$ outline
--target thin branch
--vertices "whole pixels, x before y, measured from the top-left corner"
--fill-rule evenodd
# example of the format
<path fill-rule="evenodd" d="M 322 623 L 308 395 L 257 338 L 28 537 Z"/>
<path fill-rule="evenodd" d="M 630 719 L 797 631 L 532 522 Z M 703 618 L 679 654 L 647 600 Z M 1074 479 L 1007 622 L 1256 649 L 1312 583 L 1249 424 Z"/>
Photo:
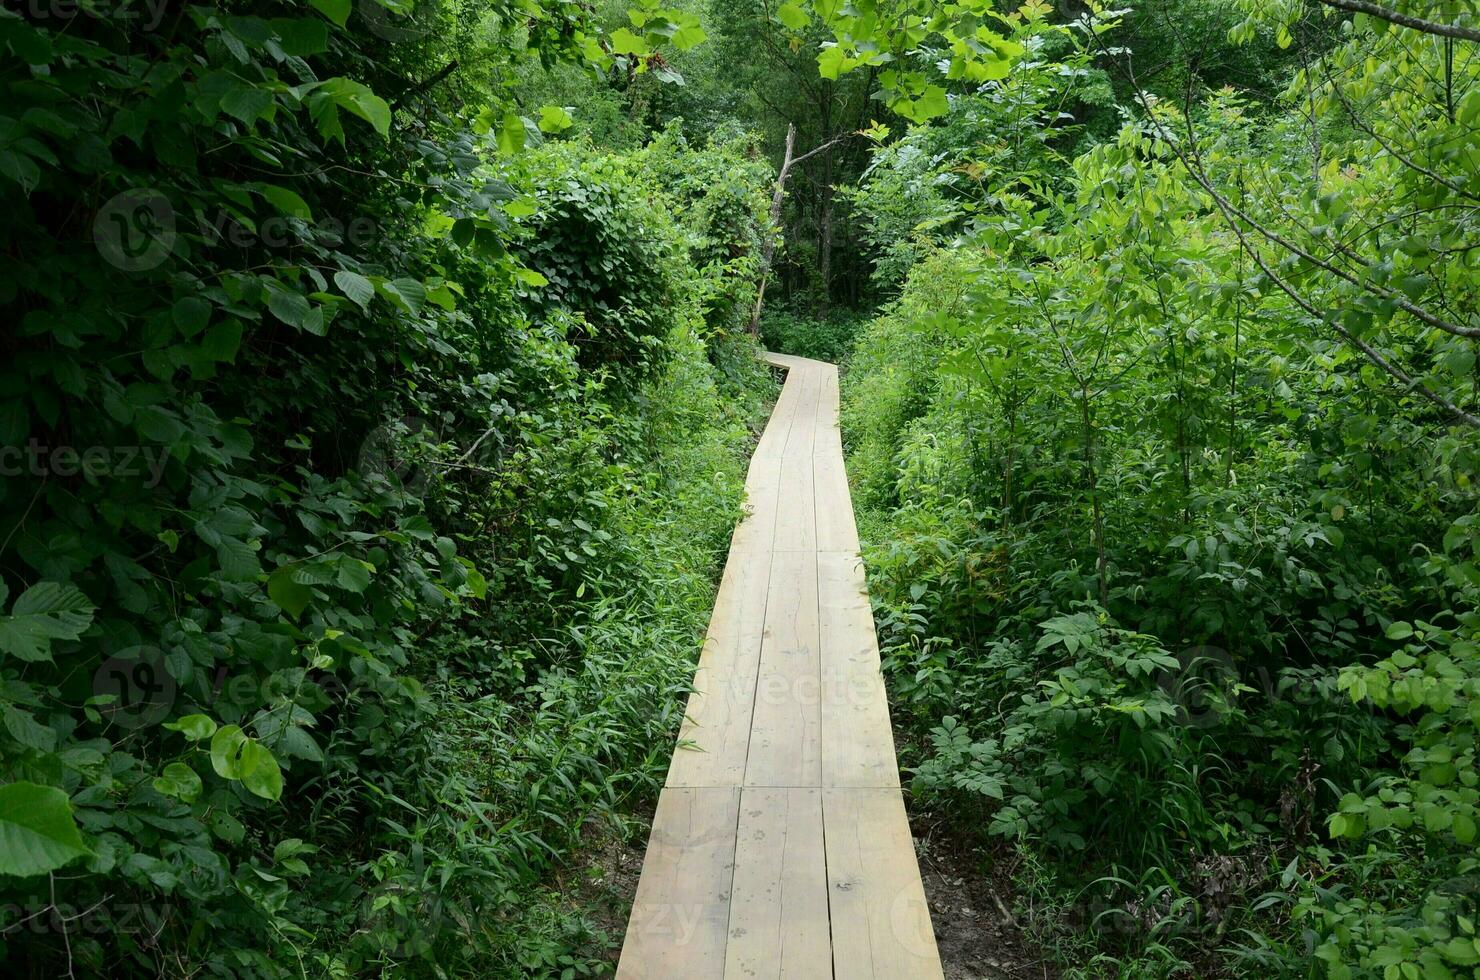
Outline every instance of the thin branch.
<path fill-rule="evenodd" d="M 1480 41 L 1480 30 L 1457 25 L 1427 20 L 1402 13 L 1365 0 L 1318 0 L 1324 5 L 1354 13 L 1364 13 L 1403 27 L 1438 36 L 1474 41 Z"/>
<path fill-rule="evenodd" d="M 424 93 L 437 85 L 458 68 L 459 63 L 457 59 L 452 59 L 450 62 L 426 80 L 409 88 L 396 97 L 390 104 L 390 108 L 394 110 L 400 107 L 408 100 Z"/>
<path fill-rule="evenodd" d="M 1472 428 L 1480 430 L 1480 417 L 1471 414 L 1421 383 L 1305 299 L 1271 269 L 1259 251 L 1250 242 L 1235 216 L 1243 217 L 1255 230 L 1262 230 L 1214 188 L 1203 170 L 1190 115 L 1190 106 L 1184 106 L 1184 114 L 1189 133 L 1189 145 L 1198 162 L 1195 167 L 1157 118 L 1131 68 L 1127 66 L 1123 71 L 1147 117 L 1157 131 L 1162 142 L 1170 148 L 1189 175 L 1210 195 L 1227 225 L 1237 237 L 1242 249 L 1250 255 L 1269 279 L 1307 313 L 1327 325 L 1344 340 L 1360 351 L 1374 364 L 1413 391 L 1445 410 L 1455 419 Z M 1098 37 L 1094 39 L 1104 53 L 1110 54 Z M 1112 63 L 1118 64 L 1112 56 Z"/>

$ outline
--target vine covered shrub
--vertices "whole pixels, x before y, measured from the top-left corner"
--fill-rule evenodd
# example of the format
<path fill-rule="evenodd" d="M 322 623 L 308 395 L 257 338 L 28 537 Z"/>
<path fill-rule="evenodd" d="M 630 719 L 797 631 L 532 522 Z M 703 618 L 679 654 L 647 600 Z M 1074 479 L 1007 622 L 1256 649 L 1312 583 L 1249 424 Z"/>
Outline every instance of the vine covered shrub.
<path fill-rule="evenodd" d="M 625 158 L 581 155 L 572 147 L 556 145 L 531 157 L 536 187 L 530 207 L 534 208 L 518 247 L 520 258 L 547 282 L 533 296 L 542 310 L 562 309 L 582 313 L 573 337 L 583 366 L 652 371 L 659 367 L 659 355 L 675 324 L 674 309 L 678 302 L 679 248 L 670 223 L 653 209 L 657 191 Z"/>
<path fill-rule="evenodd" d="M 716 555 L 738 506 L 748 425 L 764 397 L 762 372 L 718 372 L 698 296 L 709 288 L 661 190 L 628 177 L 620 163 L 572 148 L 536 150 L 539 126 L 518 116 L 494 81 L 498 59 L 577 59 L 595 34 L 577 3 L 487 8 L 477 24 L 438 7 L 435 30 L 397 30 L 392 10 L 327 2 L 180 8 L 159 31 L 119 19 L 3 14 L 7 132 L 0 154 L 0 204 L 5 208 L 0 375 L 0 716 L 0 951 L 7 976 L 153 976 L 554 975 L 602 948 L 586 923 L 561 911 L 544 883 L 595 817 L 653 791 L 710 598 Z M 514 256 L 556 202 L 540 199 L 540 152 L 583 175 L 638 251 L 614 243 L 598 292 L 547 280 Z"/>

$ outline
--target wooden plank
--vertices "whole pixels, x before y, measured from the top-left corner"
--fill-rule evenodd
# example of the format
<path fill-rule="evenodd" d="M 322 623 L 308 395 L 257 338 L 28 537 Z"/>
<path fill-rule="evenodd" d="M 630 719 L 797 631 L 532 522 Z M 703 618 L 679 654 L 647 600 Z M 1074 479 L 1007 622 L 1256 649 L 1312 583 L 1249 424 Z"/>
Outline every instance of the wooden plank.
<path fill-rule="evenodd" d="M 781 462 L 776 519 L 773 547 L 779 550 L 815 550 L 817 546 L 817 523 L 815 503 L 815 487 L 812 468 L 812 450 L 817 402 L 820 391 L 820 383 L 816 372 L 793 368 L 791 376 L 800 387 L 797 415 L 790 432 Z"/>
<path fill-rule="evenodd" d="M 832 976 L 832 962 L 821 792 L 814 788 L 746 788 L 741 795 L 725 977 L 813 980 Z"/>
<path fill-rule="evenodd" d="M 746 515 L 737 526 L 732 536 L 730 553 L 745 558 L 755 553 L 770 550 L 775 533 L 780 496 L 782 457 L 778 456 L 759 470 L 753 467 L 751 476 L 747 478 L 745 509 Z"/>
<path fill-rule="evenodd" d="M 792 425 L 797 416 L 803 385 L 801 376 L 794 373 L 789 373 L 752 456 L 752 469 L 757 460 L 780 457 L 784 452 Z"/>
<path fill-rule="evenodd" d="M 826 365 L 819 370 L 822 384 L 817 415 L 819 428 L 837 427 L 839 423 L 840 401 L 839 375 L 835 365 Z"/>
<path fill-rule="evenodd" d="M 851 980 L 930 980 L 943 976 L 917 862 L 900 792 L 895 789 L 823 789 L 823 804 L 834 976 Z"/>
<path fill-rule="evenodd" d="M 813 451 L 822 383 L 821 375 L 818 371 L 802 368 L 794 368 L 789 376 L 787 386 L 797 385 L 797 397 L 795 410 L 785 446 L 785 453 L 788 457 L 796 455 L 810 455 Z"/>
<path fill-rule="evenodd" d="M 900 791 L 887 703 L 837 428 L 837 375 L 831 366 L 795 357 L 767 356 L 790 373 L 747 476 L 748 515 L 735 532 L 666 786 L 662 793 L 617 975 L 623 978 L 797 977 L 809 978 L 939 978 L 941 970 Z"/>
<path fill-rule="evenodd" d="M 695 675 L 691 692 L 666 781 L 667 786 L 737 786 L 743 783 L 763 630 L 770 568 L 768 560 L 755 561 L 752 552 L 733 548 L 726 566 Z"/>
<path fill-rule="evenodd" d="M 821 712 L 823 785 L 830 787 L 899 787 L 898 766 L 870 605 L 865 592 L 861 558 L 847 553 L 819 553 L 818 564 L 820 657 L 823 681 Z"/>
<path fill-rule="evenodd" d="M 739 786 L 743 781 L 747 764 L 761 637 L 740 635 L 731 637 L 706 639 L 666 780 L 668 787 L 714 787 Z"/>
<path fill-rule="evenodd" d="M 819 453 L 813 456 L 816 533 L 816 545 L 819 552 L 837 551 L 855 553 L 859 551 L 859 542 L 846 473 L 842 456 L 834 453 Z"/>
<path fill-rule="evenodd" d="M 818 786 L 820 782 L 820 667 L 816 553 L 809 551 L 777 551 L 772 554 L 765 624 L 745 780 L 746 786 Z"/>
<path fill-rule="evenodd" d="M 775 515 L 773 547 L 778 550 L 815 551 L 817 547 L 817 519 L 815 501 L 815 489 L 811 456 L 788 453 L 782 460 Z"/>
<path fill-rule="evenodd" d="M 723 974 L 731 895 L 739 801 L 739 788 L 664 788 L 660 797 L 616 976 L 630 980 L 668 980 L 673 977 L 720 978 Z"/>

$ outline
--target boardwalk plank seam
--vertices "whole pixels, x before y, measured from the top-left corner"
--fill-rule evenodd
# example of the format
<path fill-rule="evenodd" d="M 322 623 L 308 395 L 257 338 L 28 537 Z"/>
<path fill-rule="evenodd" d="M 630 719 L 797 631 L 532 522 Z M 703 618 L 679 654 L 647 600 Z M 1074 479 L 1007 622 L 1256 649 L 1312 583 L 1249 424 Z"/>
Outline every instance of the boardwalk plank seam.
<path fill-rule="evenodd" d="M 765 355 L 768 362 L 786 369 L 788 378 L 746 473 L 747 513 L 735 531 L 670 771 L 659 801 L 617 973 L 624 980 L 795 978 L 799 980 L 941 980 L 942 972 L 901 794 L 888 711 L 839 438 L 836 369 L 830 364 L 782 355 Z"/>

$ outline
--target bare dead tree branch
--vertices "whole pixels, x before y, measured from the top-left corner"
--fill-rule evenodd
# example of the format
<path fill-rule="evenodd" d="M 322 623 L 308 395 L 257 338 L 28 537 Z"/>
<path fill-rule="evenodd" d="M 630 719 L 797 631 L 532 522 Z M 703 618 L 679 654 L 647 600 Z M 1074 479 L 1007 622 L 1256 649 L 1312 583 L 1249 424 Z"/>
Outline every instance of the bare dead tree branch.
<path fill-rule="evenodd" d="M 786 184 L 792 170 L 799 163 L 844 141 L 852 134 L 843 133 L 800 155 L 794 156 L 796 125 L 789 122 L 786 138 L 783 161 L 775 183 L 770 210 L 770 224 L 773 229 L 779 228 Z M 748 329 L 753 335 L 758 333 L 766 288 L 775 253 L 775 238 L 769 234 L 764 243 L 757 297 Z"/>

